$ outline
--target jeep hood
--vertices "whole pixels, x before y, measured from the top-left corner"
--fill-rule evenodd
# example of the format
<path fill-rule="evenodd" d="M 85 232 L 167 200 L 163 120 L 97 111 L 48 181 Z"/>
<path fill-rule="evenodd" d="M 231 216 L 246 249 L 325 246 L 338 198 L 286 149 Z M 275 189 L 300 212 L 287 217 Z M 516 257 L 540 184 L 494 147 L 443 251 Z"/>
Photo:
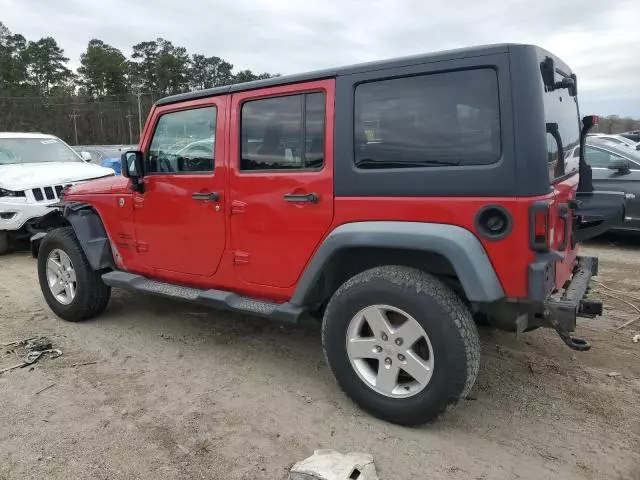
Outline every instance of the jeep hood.
<path fill-rule="evenodd" d="M 17 191 L 38 187 L 60 185 L 114 175 L 114 170 L 96 165 L 80 162 L 48 162 L 40 163 L 0 165 L 0 188 Z"/>
<path fill-rule="evenodd" d="M 72 199 L 73 196 L 83 195 L 108 194 L 131 194 L 130 180 L 122 176 L 113 176 L 95 180 L 90 182 L 74 185 L 76 186 L 71 187 L 65 195 L 65 199 Z"/>

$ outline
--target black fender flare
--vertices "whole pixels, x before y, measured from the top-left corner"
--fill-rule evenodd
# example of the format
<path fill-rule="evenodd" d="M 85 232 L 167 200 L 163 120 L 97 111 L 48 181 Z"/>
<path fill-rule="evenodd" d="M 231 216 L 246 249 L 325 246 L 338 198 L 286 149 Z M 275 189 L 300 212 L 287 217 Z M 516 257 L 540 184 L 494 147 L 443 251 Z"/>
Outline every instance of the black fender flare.
<path fill-rule="evenodd" d="M 320 278 L 324 268 L 340 250 L 361 247 L 377 247 L 419 250 L 440 254 L 451 263 L 461 283 L 468 300 L 472 302 L 493 302 L 506 296 L 484 247 L 475 235 L 467 229 L 453 225 L 430 223 L 394 221 L 369 221 L 349 223 L 339 226 L 328 235 L 319 247 L 301 276 L 290 303 L 300 306 L 306 305 L 309 293 Z"/>
<path fill-rule="evenodd" d="M 57 209 L 46 215 L 48 228 L 71 225 L 89 263 L 94 270 L 100 270 L 108 268 L 112 269 L 116 268 L 112 253 L 110 241 L 100 217 L 90 204 L 75 202 L 61 202 L 55 205 Z M 46 233 L 38 233 L 31 238 L 32 254 L 37 257 L 37 251 L 42 240 Z"/>

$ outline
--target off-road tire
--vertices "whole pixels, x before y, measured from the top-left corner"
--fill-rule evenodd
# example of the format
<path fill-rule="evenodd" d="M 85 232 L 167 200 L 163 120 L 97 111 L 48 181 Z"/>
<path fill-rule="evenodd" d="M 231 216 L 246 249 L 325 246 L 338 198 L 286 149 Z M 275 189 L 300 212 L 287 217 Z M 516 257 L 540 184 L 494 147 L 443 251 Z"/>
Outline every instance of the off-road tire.
<path fill-rule="evenodd" d="M 39 281 L 42 292 L 47 303 L 53 312 L 62 319 L 75 322 L 86 320 L 97 316 L 103 312 L 107 306 L 110 298 L 111 288 L 102 281 L 100 273 L 93 270 L 87 259 L 77 238 L 71 226 L 50 231 L 42 240 L 37 260 Z M 56 300 L 48 285 L 46 271 L 47 260 L 50 252 L 55 249 L 60 249 L 68 255 L 73 265 L 76 275 L 76 296 L 70 304 L 64 305 Z"/>
<path fill-rule="evenodd" d="M 432 275 L 416 269 L 402 266 L 381 266 L 357 274 L 341 286 L 332 297 L 324 314 L 322 336 L 324 352 L 331 369 L 340 387 L 362 408 L 375 416 L 390 422 L 405 425 L 423 424 L 433 420 L 451 406 L 467 396 L 474 384 L 480 366 L 480 345 L 478 332 L 471 313 L 462 300 L 454 291 Z M 401 309 L 417 320 L 430 338 L 434 355 L 433 375 L 425 388 L 413 396 L 406 398 L 394 398 L 385 396 L 375 391 L 361 380 L 349 361 L 346 344 L 347 330 L 351 319 L 363 308 L 378 304 L 385 304 Z"/>
<path fill-rule="evenodd" d="M 7 231 L 0 231 L 0 255 L 2 255 L 8 253 L 11 249 L 11 247 L 9 235 Z"/>

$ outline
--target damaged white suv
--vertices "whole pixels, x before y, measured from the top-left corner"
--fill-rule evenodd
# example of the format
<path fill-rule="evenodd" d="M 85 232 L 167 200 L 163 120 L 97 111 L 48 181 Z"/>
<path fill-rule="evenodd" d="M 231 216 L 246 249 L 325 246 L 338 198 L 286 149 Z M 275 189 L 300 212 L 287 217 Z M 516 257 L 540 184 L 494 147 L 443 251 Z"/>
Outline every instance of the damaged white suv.
<path fill-rule="evenodd" d="M 60 139 L 52 135 L 33 133 L 0 133 L 0 254 L 6 253 L 15 240 L 29 236 L 37 231 L 37 220 L 49 211 L 48 205 L 58 202 L 60 194 L 65 186 L 79 183 L 89 180 L 114 175 L 114 170 L 89 163 L 85 159 L 87 155 L 79 155 Z"/>

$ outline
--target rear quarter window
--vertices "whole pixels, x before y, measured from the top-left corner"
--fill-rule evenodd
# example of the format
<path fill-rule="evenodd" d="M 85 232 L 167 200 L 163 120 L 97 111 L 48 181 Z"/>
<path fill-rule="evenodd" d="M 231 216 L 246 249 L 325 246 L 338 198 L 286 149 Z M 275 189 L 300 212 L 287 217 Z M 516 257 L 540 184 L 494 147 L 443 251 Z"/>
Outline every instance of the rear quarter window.
<path fill-rule="evenodd" d="M 491 69 L 475 69 L 382 80 L 358 85 L 355 92 L 354 159 L 356 167 L 366 169 L 479 165 L 493 164 L 499 160 L 501 153 L 499 100 L 497 73 Z"/>

